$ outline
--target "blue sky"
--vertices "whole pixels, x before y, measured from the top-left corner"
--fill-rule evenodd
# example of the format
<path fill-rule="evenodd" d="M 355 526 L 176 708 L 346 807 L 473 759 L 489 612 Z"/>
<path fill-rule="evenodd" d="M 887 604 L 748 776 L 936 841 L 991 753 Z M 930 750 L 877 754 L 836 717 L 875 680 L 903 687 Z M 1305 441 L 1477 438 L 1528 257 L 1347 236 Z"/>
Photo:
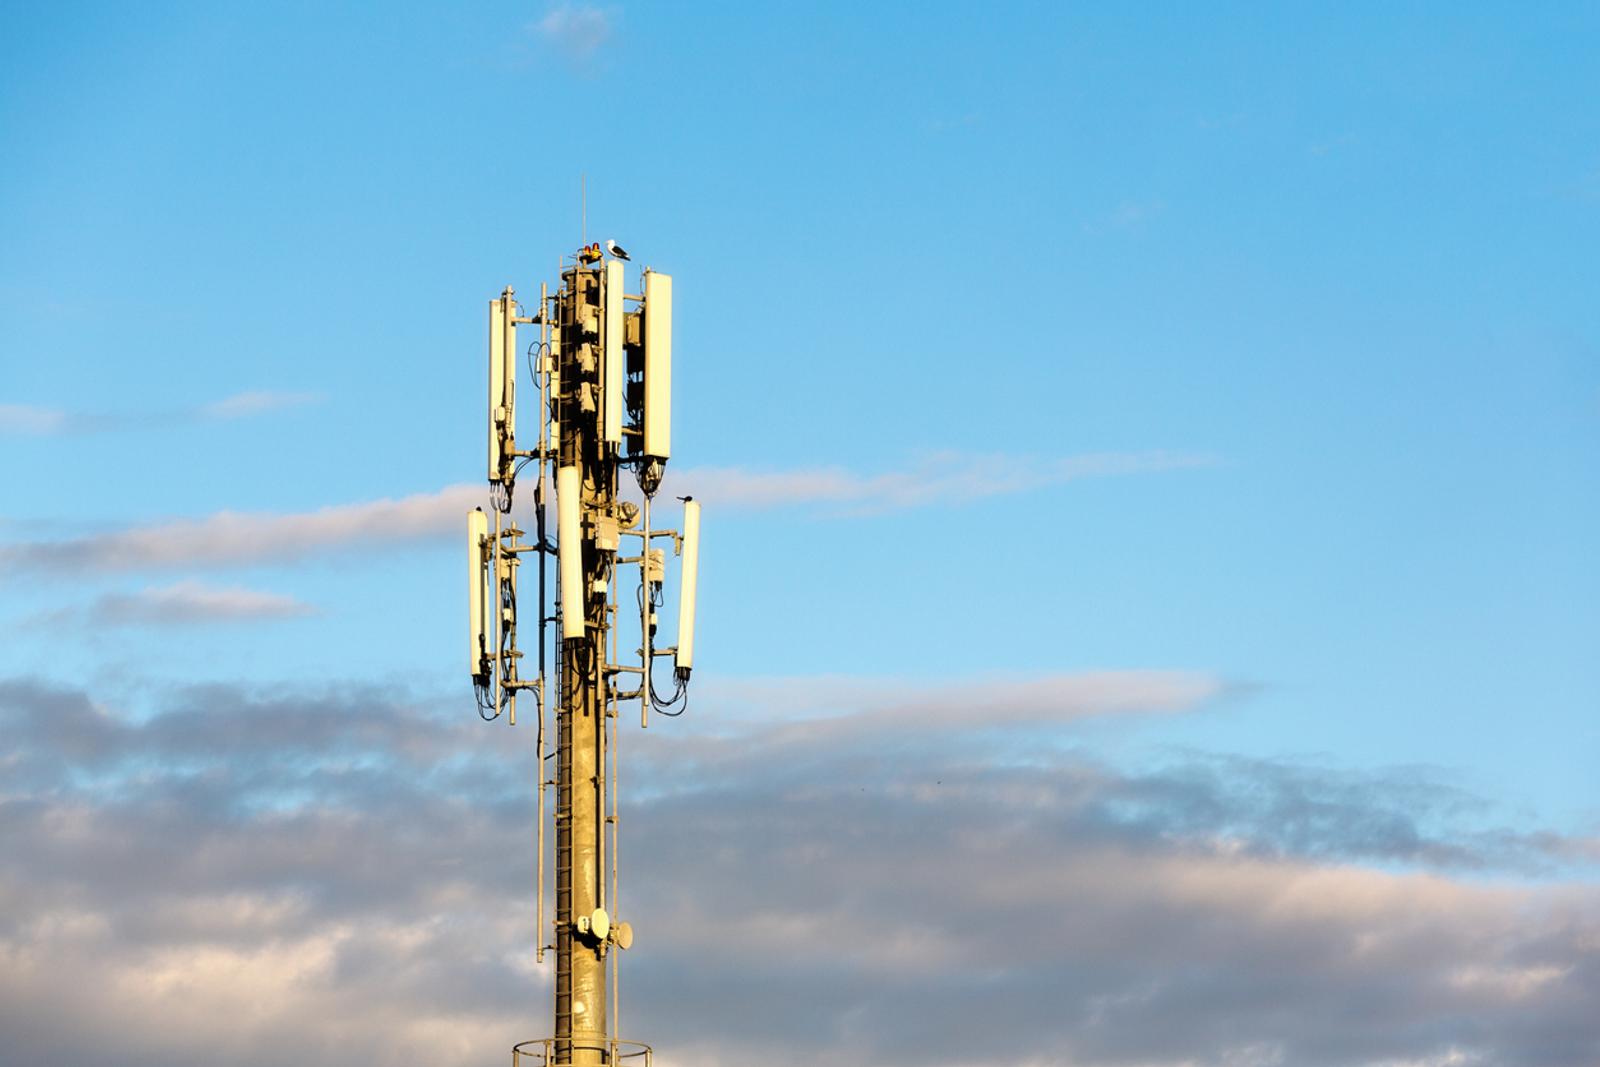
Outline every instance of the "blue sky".
<path fill-rule="evenodd" d="M 246 693 L 401 689 L 439 714 L 472 715 L 461 663 L 458 513 L 481 476 L 484 302 L 506 284 L 533 291 L 580 240 L 580 175 L 587 186 L 589 239 L 611 236 L 676 280 L 675 481 L 706 502 L 699 669 L 708 721 L 780 722 L 797 708 L 836 712 L 892 683 L 914 704 L 939 691 L 973 696 L 1088 677 L 1188 679 L 1140 713 L 1043 722 L 1006 750 L 1065 749 L 1132 777 L 1195 764 L 1249 794 L 1255 767 L 1317 767 L 1338 781 L 1427 781 L 1465 796 L 1454 833 L 1558 834 L 1576 843 L 1555 868 L 1504 860 L 1448 869 L 1457 880 L 1576 884 L 1592 907 L 1600 748 L 1600 300 L 1599 15 L 1588 5 L 1250 5 L 1130 10 L 1041 5 L 632 5 L 47 7 L 0 16 L 0 541 L 0 676 L 85 692 L 132 721 L 159 721 L 183 687 L 214 683 Z M 1430 859 L 1378 851 L 1355 857 L 1375 871 L 1433 871 Z M 410 499 L 391 539 L 373 502 Z M 794 705 L 748 698 L 759 681 L 796 697 Z"/>

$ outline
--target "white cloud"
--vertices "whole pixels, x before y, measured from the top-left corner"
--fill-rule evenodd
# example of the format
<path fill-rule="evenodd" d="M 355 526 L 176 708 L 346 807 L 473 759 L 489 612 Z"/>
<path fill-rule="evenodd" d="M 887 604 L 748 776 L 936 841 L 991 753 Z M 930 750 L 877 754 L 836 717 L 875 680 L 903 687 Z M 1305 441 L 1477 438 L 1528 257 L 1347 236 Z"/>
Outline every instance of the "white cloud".
<path fill-rule="evenodd" d="M 24 569 L 122 571 L 187 567 L 221 567 L 283 562 L 363 544 L 385 545 L 440 538 L 464 528 L 465 514 L 487 495 L 481 488 L 463 485 L 433 493 L 328 507 L 308 512 L 284 514 L 221 512 L 199 519 L 174 521 L 54 541 L 37 541 L 0 547 L 0 560 Z"/>
<path fill-rule="evenodd" d="M 111 593 L 98 598 L 86 612 L 88 620 L 111 625 L 177 625 L 212 622 L 266 620 L 302 617 L 316 613 L 313 606 L 289 596 L 238 587 L 211 587 L 192 581 L 183 581 L 168 586 L 147 588 L 133 593 Z"/>
<path fill-rule="evenodd" d="M 1127 199 L 1118 204 L 1116 208 L 1084 224 L 1083 229 L 1090 234 L 1101 234 L 1112 231 L 1128 231 L 1142 228 L 1163 214 L 1166 207 L 1165 201 L 1160 199 L 1135 200 Z"/>
<path fill-rule="evenodd" d="M 713 769 L 689 759 L 640 759 L 646 750 L 708 743 L 690 718 L 626 739 L 620 914 L 638 931 L 621 990 L 627 1031 L 653 1041 L 663 1062 L 979 1066 L 1058 1063 L 1154 1067 L 1465 1067 L 1470 1064 L 1587 1067 L 1600 1043 L 1600 897 L 1593 882 L 1528 883 L 1379 868 L 1274 849 L 1271 804 L 1239 844 L 1220 847 L 1188 820 L 1271 794 L 1243 763 L 1232 791 L 1163 772 L 1130 776 L 1063 750 L 1005 750 L 985 738 L 981 713 L 959 737 L 944 729 L 919 747 L 917 730 L 802 738 L 774 747 L 747 743 L 771 730 L 756 723 Z M 225 1061 L 247 1067 L 315 1067 L 360 1060 L 458 1065 L 487 1062 L 548 1026 L 549 970 L 531 966 L 529 736 L 478 724 L 467 705 L 436 715 L 377 689 L 254 696 L 229 686 L 168 695 L 152 713 L 128 717 L 80 692 L 0 680 L 0 724 L 11 752 L 0 785 L 0 1031 L 17 1062 L 102 1062 L 169 1067 Z M 1360 829 L 1414 797 L 1413 772 L 1343 796 L 1334 834 Z M 897 713 L 884 687 L 834 679 L 819 688 L 838 716 Z M 1093 685 L 1142 704 L 1165 691 L 1159 677 Z M 1147 824 L 1114 817 L 1133 794 L 1159 801 L 1160 816 Z M 761 696 L 754 681 L 718 696 L 732 702 Z M 999 687 L 996 703 L 1031 700 L 1031 690 Z M 1011 734 L 1029 740 L 1035 720 L 1017 715 Z M 934 699 L 928 687 L 900 693 L 910 702 Z"/>
<path fill-rule="evenodd" d="M 739 728 L 743 743 L 788 744 L 805 737 L 822 742 L 889 732 L 980 730 L 1069 722 L 1087 717 L 1124 713 L 1171 713 L 1191 710 L 1224 694 L 1230 688 L 1221 678 L 1193 672 L 1130 670 L 948 679 L 834 676 L 711 679 L 695 692 L 696 705 L 709 707 L 718 725 Z"/>
<path fill-rule="evenodd" d="M 0 433 L 39 435 L 55 433 L 64 429 L 68 419 L 67 413 L 61 410 L 14 404 L 0 404 Z"/>
<path fill-rule="evenodd" d="M 13 404 L 0 404 L 0 433 L 45 435 L 101 433 L 123 430 L 168 427 L 207 421 L 223 421 L 322 402 L 326 398 L 319 393 L 264 390 L 254 390 L 235 394 L 214 402 L 186 408 L 136 412 L 77 412 Z"/>
<path fill-rule="evenodd" d="M 261 390 L 238 393 L 198 408 L 199 412 L 208 418 L 228 420 L 261 413 L 319 403 L 326 399 L 322 394 L 307 392 L 293 392 Z"/>
<path fill-rule="evenodd" d="M 867 474 L 833 466 L 760 472 L 742 467 L 667 469 L 667 487 L 675 495 L 691 494 L 705 499 L 709 506 L 752 509 L 828 504 L 866 512 L 890 511 L 1033 491 L 1085 478 L 1186 469 L 1214 465 L 1218 460 L 1208 455 L 1154 450 L 1134 453 L 1096 453 L 1054 458 L 947 452 L 932 455 L 912 467 Z"/>
<path fill-rule="evenodd" d="M 450 538 L 462 531 L 466 512 L 487 502 L 486 486 L 462 483 L 432 493 L 332 506 L 308 512 L 280 514 L 225 511 L 201 518 L 177 520 L 56 540 L 40 540 L 0 545 L 0 563 L 21 569 L 118 571 L 188 567 L 222 567 L 287 561 L 358 546 L 373 547 Z M 703 499 L 708 507 L 738 510 L 834 505 L 849 513 L 877 512 L 952 503 L 989 496 L 1030 492 L 1083 478 L 1200 467 L 1216 462 L 1205 455 L 1159 452 L 1095 454 L 1049 459 L 987 455 L 943 454 L 912 468 L 866 475 L 837 468 L 759 472 L 736 468 L 671 469 L 661 497 L 688 492 Z M 524 487 L 519 506 L 525 508 L 530 493 Z"/>
<path fill-rule="evenodd" d="M 612 36 L 614 22 L 613 16 L 607 11 L 589 4 L 566 2 L 551 8 L 532 26 L 538 35 L 576 59 L 588 59 Z"/>

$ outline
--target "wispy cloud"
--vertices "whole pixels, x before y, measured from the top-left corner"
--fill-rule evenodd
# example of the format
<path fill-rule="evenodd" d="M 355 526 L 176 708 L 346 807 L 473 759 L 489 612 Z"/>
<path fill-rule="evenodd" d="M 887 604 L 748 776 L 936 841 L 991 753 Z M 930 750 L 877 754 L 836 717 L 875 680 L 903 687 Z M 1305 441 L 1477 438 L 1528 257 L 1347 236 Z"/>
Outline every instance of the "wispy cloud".
<path fill-rule="evenodd" d="M 67 413 L 60 410 L 26 405 L 0 404 L 0 433 L 42 435 L 58 432 L 69 419 Z"/>
<path fill-rule="evenodd" d="M 944 133 L 978 126 L 982 120 L 981 115 L 973 110 L 962 113 L 931 117 L 925 120 L 922 125 L 925 130 L 931 133 Z"/>
<path fill-rule="evenodd" d="M 765 471 L 739 467 L 704 467 L 678 471 L 668 468 L 667 479 L 672 493 L 692 493 L 714 506 L 753 509 L 837 504 L 853 511 L 874 512 L 893 511 L 1038 490 L 1086 478 L 1177 470 L 1216 465 L 1216 457 L 1204 454 L 1153 450 L 1141 452 L 1096 453 L 1050 458 L 997 454 L 937 453 L 907 468 L 863 473 L 837 467 Z"/>
<path fill-rule="evenodd" d="M 1260 1064 L 1335 1067 L 1381 1064 L 1591 1064 L 1600 1045 L 1600 894 L 1592 882 L 1514 883 L 1455 878 L 1433 865 L 1450 850 L 1392 851 L 1431 834 L 1406 824 L 1459 804 L 1408 769 L 1351 780 L 1313 768 L 1246 760 L 1125 773 L 1062 747 L 1017 747 L 990 735 L 982 712 L 919 745 L 919 732 L 794 735 L 779 748 L 749 744 L 770 722 L 735 737 L 690 715 L 628 739 L 633 770 L 622 813 L 625 894 L 617 906 L 638 932 L 623 990 L 631 1025 L 677 1062 L 992 1065 L 1069 1062 L 1094 1067 Z M 383 690 L 212 687 L 166 694 L 148 714 L 128 715 L 82 691 L 0 680 L 0 841 L 0 1027 L 16 1060 L 183 1066 L 226 1060 L 244 1067 L 324 1066 L 360 1058 L 456 1066 L 487 1061 L 526 1034 L 528 1005 L 549 1002 L 549 972 L 531 964 L 529 748 L 457 706 L 434 711 Z M 858 705 L 841 678 L 817 698 L 839 719 L 896 713 L 871 685 Z M 714 698 L 738 705 L 762 698 L 755 680 Z M 1366 855 L 1416 864 L 1412 872 L 1361 865 Z M 1016 719 L 1004 734 L 1035 739 L 1038 723 Z M 807 682 L 782 679 L 780 700 Z"/>
<path fill-rule="evenodd" d="M 388 546 L 450 538 L 460 533 L 466 512 L 486 502 L 486 489 L 478 485 L 460 484 L 432 493 L 338 505 L 307 512 L 282 514 L 223 511 L 199 519 L 183 519 L 53 540 L 44 539 L 0 545 L 0 564 L 15 570 L 54 572 L 83 570 L 122 571 L 192 567 L 223 567 L 282 562 L 359 547 Z M 735 468 L 669 469 L 666 493 L 693 493 L 710 507 L 737 510 L 827 506 L 840 513 L 878 513 L 1038 490 L 1084 478 L 1202 467 L 1217 462 L 1204 454 L 1154 452 L 1094 454 L 1053 459 L 955 454 L 938 455 L 908 469 L 865 474 L 834 467 L 767 472 Z"/>
<path fill-rule="evenodd" d="M 1129 231 L 1143 228 L 1165 213 L 1167 205 L 1162 198 L 1141 200 L 1124 200 L 1114 209 L 1084 223 L 1085 232 L 1097 234 L 1113 231 Z"/>
<path fill-rule="evenodd" d="M 157 628 L 276 621 L 318 615 L 318 607 L 290 596 L 237 586 L 217 587 L 186 579 L 169 585 L 105 593 L 87 602 L 42 611 L 16 621 L 12 628 L 20 632 L 67 627 Z"/>
<path fill-rule="evenodd" d="M 994 675 L 954 679 L 839 676 L 721 679 L 708 682 L 713 721 L 741 738 L 740 743 L 787 746 L 799 741 L 830 742 L 841 738 L 861 739 L 871 735 L 945 733 L 1067 723 L 1084 718 L 1114 714 L 1174 713 L 1192 710 L 1226 694 L 1242 692 L 1246 688 L 1203 673 L 1153 670 L 1127 670 L 1014 676 Z M 725 718 L 717 709 L 732 709 Z"/>
<path fill-rule="evenodd" d="M 77 411 L 17 404 L 0 404 L 0 433 L 34 435 L 82 434 L 135 429 L 152 429 L 211 421 L 229 421 L 270 412 L 320 403 L 326 398 L 319 393 L 264 390 L 237 393 L 214 402 L 186 408 L 137 412 L 103 412 Z"/>
<path fill-rule="evenodd" d="M 221 512 L 199 519 L 174 521 L 57 540 L 41 540 L 0 547 L 0 561 L 16 569 L 50 571 L 130 571 L 192 567 L 221 567 L 286 562 L 361 545 L 389 545 L 441 538 L 464 527 L 465 513 L 484 499 L 483 489 L 463 485 L 428 494 L 327 507 L 307 512 L 285 514 Z"/>
<path fill-rule="evenodd" d="M 279 410 L 321 403 L 326 398 L 320 393 L 255 390 L 235 394 L 197 409 L 199 414 L 211 419 L 228 420 Z"/>
<path fill-rule="evenodd" d="M 293 618 L 316 614 L 313 606 L 290 596 L 239 587 L 214 587 L 191 581 L 183 581 L 166 586 L 152 587 L 130 593 L 109 593 L 98 598 L 83 612 L 87 618 L 99 623 L 126 626 L 153 625 L 157 626 L 220 622 L 236 622 Z"/>
<path fill-rule="evenodd" d="M 574 60 L 588 60 L 610 39 L 614 31 L 615 17 L 614 12 L 586 3 L 564 2 L 553 6 L 531 26 L 539 37 L 552 45 Z"/>

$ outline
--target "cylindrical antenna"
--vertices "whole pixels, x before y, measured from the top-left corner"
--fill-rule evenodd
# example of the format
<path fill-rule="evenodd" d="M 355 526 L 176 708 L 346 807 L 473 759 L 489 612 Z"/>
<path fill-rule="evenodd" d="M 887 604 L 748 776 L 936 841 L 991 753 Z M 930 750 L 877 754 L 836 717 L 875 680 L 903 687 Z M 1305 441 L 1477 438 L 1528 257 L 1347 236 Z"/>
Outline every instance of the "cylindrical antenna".
<path fill-rule="evenodd" d="M 700 504 L 691 498 L 684 501 L 684 521 L 677 652 L 675 657 L 676 673 L 680 679 L 687 679 L 693 666 L 694 634 L 698 564 L 700 513 Z"/>
<path fill-rule="evenodd" d="M 573 465 L 558 468 L 556 484 L 558 517 L 558 563 L 562 620 L 562 638 L 575 639 L 584 637 L 585 625 L 582 549 L 580 526 L 581 487 L 579 469 Z"/>

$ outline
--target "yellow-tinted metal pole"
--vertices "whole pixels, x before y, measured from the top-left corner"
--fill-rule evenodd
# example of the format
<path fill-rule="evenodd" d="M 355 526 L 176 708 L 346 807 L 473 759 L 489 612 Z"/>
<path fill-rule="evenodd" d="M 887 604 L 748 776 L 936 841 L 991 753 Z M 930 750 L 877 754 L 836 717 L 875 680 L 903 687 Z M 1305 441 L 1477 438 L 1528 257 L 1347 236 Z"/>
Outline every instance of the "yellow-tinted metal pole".
<path fill-rule="evenodd" d="M 603 902 L 605 802 L 605 665 L 609 622 L 605 605 L 610 559 L 597 548 L 593 534 L 597 519 L 616 512 L 616 466 L 600 427 L 604 404 L 595 396 L 600 368 L 598 331 L 602 272 L 577 266 L 566 273 L 558 302 L 558 322 L 565 340 L 559 373 L 561 385 L 558 496 L 563 618 L 561 699 L 557 711 L 556 908 L 555 1050 L 558 1064 L 597 1065 L 605 1062 L 607 997 L 603 939 L 594 938 L 593 923 Z M 582 627 L 564 613 L 581 611 Z"/>
<path fill-rule="evenodd" d="M 665 556 L 651 544 L 678 534 L 652 528 L 651 497 L 658 489 L 670 449 L 671 278 L 647 271 L 642 296 L 625 293 L 626 253 L 608 241 L 609 260 L 599 245 L 587 245 L 561 267 L 561 286 L 554 295 L 541 285 L 538 314 L 520 317 L 510 287 L 491 305 L 490 464 L 492 524 L 482 511 L 469 520 L 469 546 L 485 544 L 483 561 L 469 551 L 471 648 L 484 650 L 472 673 L 481 716 L 514 721 L 516 690 L 532 688 L 539 699 L 535 775 L 539 829 L 536 836 L 536 956 L 545 954 L 544 921 L 553 917 L 554 1036 L 519 1043 L 513 1061 L 549 1065 L 650 1067 L 650 1048 L 618 1039 L 617 958 L 606 957 L 633 944 L 632 925 L 612 919 L 618 903 L 618 703 L 639 698 L 643 724 L 652 705 L 668 715 L 683 697 L 693 659 L 693 594 L 697 557 L 698 505 L 686 507 L 684 562 L 687 625 L 681 622 L 675 687 L 664 701 L 652 688 L 650 671 Z M 515 378 L 519 369 L 515 325 L 536 322 L 540 328 L 539 359 L 529 366 L 538 386 L 537 446 L 521 451 L 515 445 Z M 540 635 L 537 680 L 522 681 L 518 675 L 517 567 L 528 551 L 540 553 L 537 615 Z M 640 665 L 617 663 L 620 637 L 632 628 L 631 614 L 618 605 L 621 566 L 640 566 Z M 517 474 L 529 462 L 538 462 L 536 541 L 525 542 L 511 515 Z M 553 916 L 546 915 L 546 788 L 553 788 Z M 642 508 L 618 499 L 619 472 L 631 469 L 645 495 Z M 547 614 L 545 556 L 554 552 L 558 582 L 554 616 Z M 546 689 L 546 626 L 554 626 L 555 686 Z M 555 539 L 548 539 L 547 489 L 556 491 Z M 639 538 L 639 556 L 620 555 L 623 537 Z M 636 673 L 639 687 L 625 692 L 616 680 Z M 546 745 L 545 711 L 552 717 L 554 747 Z"/>

